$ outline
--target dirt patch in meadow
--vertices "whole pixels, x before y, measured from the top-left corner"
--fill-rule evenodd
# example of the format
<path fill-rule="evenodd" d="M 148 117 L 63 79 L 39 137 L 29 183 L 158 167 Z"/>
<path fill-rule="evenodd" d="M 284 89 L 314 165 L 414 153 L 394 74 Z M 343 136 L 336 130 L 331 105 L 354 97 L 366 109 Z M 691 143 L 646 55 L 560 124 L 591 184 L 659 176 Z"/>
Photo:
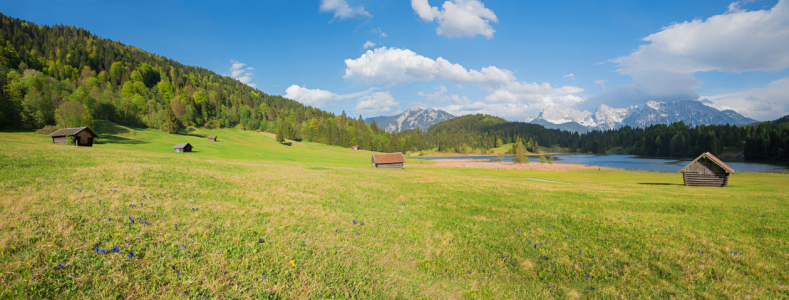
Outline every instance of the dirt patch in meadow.
<path fill-rule="evenodd" d="M 482 162 L 469 159 L 447 159 L 445 160 L 431 160 L 436 162 L 436 164 L 429 165 L 417 164 L 406 164 L 406 168 L 472 168 L 489 169 L 512 170 L 552 171 L 561 171 L 559 172 L 598 168 L 579 164 L 555 163 L 530 163 L 518 164 L 506 162 Z"/>

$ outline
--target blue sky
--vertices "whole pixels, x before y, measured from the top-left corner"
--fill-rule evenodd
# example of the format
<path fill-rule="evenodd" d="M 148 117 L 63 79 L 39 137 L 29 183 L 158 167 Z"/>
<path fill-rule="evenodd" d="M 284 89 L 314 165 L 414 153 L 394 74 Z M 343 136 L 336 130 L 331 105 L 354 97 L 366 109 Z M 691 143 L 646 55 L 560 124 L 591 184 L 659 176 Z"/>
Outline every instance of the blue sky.
<path fill-rule="evenodd" d="M 455 114 L 488 113 L 516 121 L 535 115 L 546 106 L 557 105 L 592 111 L 601 104 L 617 107 L 643 104 L 649 100 L 699 100 L 718 109 L 732 109 L 760 121 L 787 115 L 789 103 L 789 0 L 751 1 L 532 1 L 475 0 L 311 0 L 297 1 L 271 0 L 267 1 L 143 2 L 92 2 L 6 1 L 0 8 L 1 13 L 41 24 L 64 24 L 82 27 L 100 36 L 118 41 L 192 65 L 204 67 L 222 74 L 233 75 L 267 93 L 281 95 L 337 113 L 344 110 L 351 115 L 391 115 L 415 106 L 441 108 Z"/>

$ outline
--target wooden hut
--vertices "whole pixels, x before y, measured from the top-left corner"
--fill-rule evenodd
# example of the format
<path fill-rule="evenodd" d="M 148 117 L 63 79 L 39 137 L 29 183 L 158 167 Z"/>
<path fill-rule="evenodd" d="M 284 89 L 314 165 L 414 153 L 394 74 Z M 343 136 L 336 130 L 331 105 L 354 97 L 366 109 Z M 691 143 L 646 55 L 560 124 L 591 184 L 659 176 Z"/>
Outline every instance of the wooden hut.
<path fill-rule="evenodd" d="M 246 130 L 246 128 L 244 127 L 240 127 L 240 130 Z"/>
<path fill-rule="evenodd" d="M 403 168 L 405 162 L 405 158 L 401 152 L 396 152 L 398 153 L 394 153 L 374 154 L 372 156 L 372 163 L 373 167 L 378 168 Z"/>
<path fill-rule="evenodd" d="M 359 150 L 359 146 L 357 145 L 355 145 L 351 147 L 353 151 L 354 150 Z"/>
<path fill-rule="evenodd" d="M 217 139 L 217 137 L 215 136 L 209 136 L 208 139 L 210 141 L 214 141 L 214 143 Z"/>
<path fill-rule="evenodd" d="M 193 147 L 188 143 L 181 143 L 177 144 L 173 147 L 176 153 L 177 152 L 179 153 L 184 152 L 191 152 Z"/>
<path fill-rule="evenodd" d="M 68 144 L 70 136 L 74 138 L 75 146 L 83 146 L 92 147 L 94 140 L 99 137 L 91 130 L 87 127 L 80 127 L 76 128 L 69 128 L 61 129 L 49 135 L 52 138 L 53 144 Z"/>
<path fill-rule="evenodd" d="M 708 152 L 701 155 L 677 173 L 683 173 L 683 179 L 686 186 L 727 187 L 729 175 L 735 173 L 733 169 Z"/>

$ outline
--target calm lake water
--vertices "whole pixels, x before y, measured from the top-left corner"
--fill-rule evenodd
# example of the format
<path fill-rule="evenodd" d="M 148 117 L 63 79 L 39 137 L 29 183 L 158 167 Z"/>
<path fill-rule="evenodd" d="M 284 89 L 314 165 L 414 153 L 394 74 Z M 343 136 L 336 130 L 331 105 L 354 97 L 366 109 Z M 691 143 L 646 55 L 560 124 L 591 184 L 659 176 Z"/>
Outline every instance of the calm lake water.
<path fill-rule="evenodd" d="M 634 155 L 545 155 L 546 158 L 553 157 L 555 162 L 581 164 L 592 166 L 597 166 L 631 170 L 636 170 L 666 172 L 677 172 L 690 162 L 696 158 L 675 158 L 653 157 Z M 731 160 L 722 160 L 736 172 L 780 172 L 789 171 L 789 164 L 782 162 L 750 161 Z M 497 161 L 499 157 L 491 156 L 455 156 L 451 157 L 412 157 L 411 159 L 415 158 L 428 160 L 443 159 L 489 159 Z M 531 163 L 539 163 L 538 157 L 529 157 Z M 504 162 L 512 162 L 512 156 L 504 156 Z"/>

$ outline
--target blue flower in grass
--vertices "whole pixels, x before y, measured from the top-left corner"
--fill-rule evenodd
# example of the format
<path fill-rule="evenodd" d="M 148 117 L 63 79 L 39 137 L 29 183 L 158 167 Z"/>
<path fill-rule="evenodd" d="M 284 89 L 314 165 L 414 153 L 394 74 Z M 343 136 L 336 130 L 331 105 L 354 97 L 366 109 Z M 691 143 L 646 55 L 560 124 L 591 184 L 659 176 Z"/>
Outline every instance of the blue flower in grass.
<path fill-rule="evenodd" d="M 64 267 L 62 263 L 59 263 L 58 266 L 58 268 L 63 269 L 61 268 L 65 268 Z"/>
<path fill-rule="evenodd" d="M 591 286 L 588 288 L 591 290 L 595 290 L 595 288 Z"/>
<path fill-rule="evenodd" d="M 129 253 L 128 257 L 131 258 L 135 257 L 135 256 L 134 252 L 129 252 Z"/>
<path fill-rule="evenodd" d="M 588 278 L 591 276 L 589 275 L 591 274 L 587 273 L 584 275 Z"/>
<path fill-rule="evenodd" d="M 268 275 L 264 274 L 262 276 L 262 280 L 265 280 L 267 276 Z"/>
<path fill-rule="evenodd" d="M 174 271 L 175 270 L 175 266 L 173 265 L 171 265 L 171 267 Z"/>
<path fill-rule="evenodd" d="M 119 252 L 119 248 L 117 247 L 113 247 L 112 250 L 112 252 L 116 253 Z"/>
<path fill-rule="evenodd" d="M 357 222 L 356 223 L 356 219 L 355 220 L 354 218 L 352 222 L 355 226 Z"/>

